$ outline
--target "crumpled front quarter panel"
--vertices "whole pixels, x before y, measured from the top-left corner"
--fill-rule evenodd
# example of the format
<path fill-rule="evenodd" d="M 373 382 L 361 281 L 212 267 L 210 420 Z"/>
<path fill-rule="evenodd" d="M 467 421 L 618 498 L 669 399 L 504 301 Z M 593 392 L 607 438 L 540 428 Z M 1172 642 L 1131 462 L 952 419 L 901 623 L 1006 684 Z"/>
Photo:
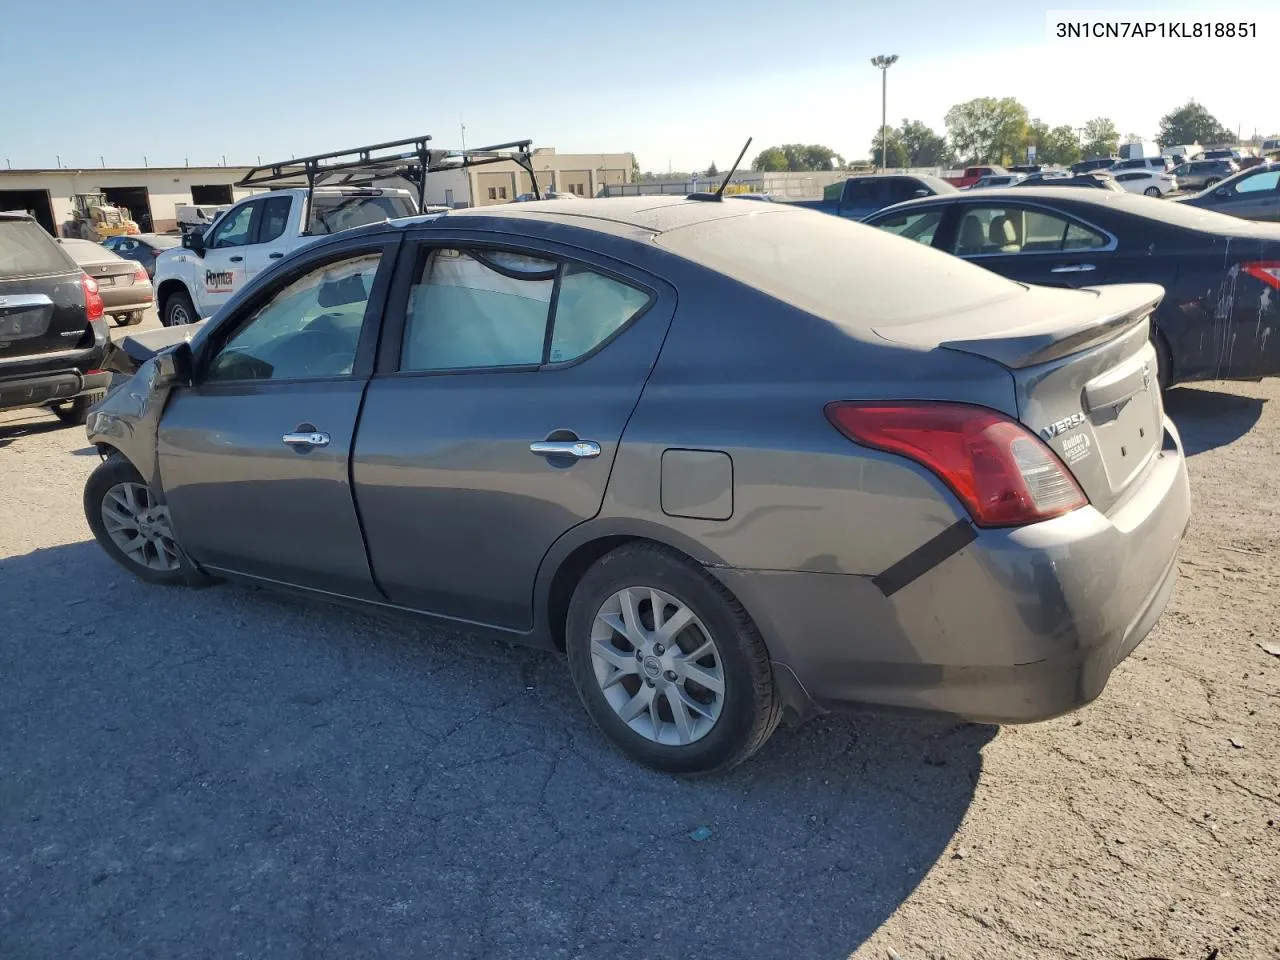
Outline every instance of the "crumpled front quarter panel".
<path fill-rule="evenodd" d="M 160 419 L 171 388 L 156 386 L 158 371 L 155 358 L 145 361 L 132 378 L 114 388 L 89 416 L 86 425 L 86 435 L 93 445 L 113 448 L 125 456 L 156 491 L 162 492 L 156 454 L 156 441 Z"/>

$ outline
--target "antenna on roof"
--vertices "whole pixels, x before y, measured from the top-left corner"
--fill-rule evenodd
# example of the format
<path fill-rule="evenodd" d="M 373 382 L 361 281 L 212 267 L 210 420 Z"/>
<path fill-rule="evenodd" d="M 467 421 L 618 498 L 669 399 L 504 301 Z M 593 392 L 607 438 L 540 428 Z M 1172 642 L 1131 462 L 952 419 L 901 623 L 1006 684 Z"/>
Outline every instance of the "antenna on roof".
<path fill-rule="evenodd" d="M 736 171 L 753 139 L 749 136 L 740 153 L 719 187 L 714 193 L 701 192 L 689 194 L 686 199 L 700 201 L 721 201 L 725 190 Z"/>

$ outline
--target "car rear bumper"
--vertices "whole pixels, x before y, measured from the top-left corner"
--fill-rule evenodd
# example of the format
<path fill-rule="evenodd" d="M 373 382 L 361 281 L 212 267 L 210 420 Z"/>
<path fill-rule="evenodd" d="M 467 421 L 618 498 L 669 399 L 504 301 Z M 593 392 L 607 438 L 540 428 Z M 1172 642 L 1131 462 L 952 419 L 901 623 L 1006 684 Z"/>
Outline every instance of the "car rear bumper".
<path fill-rule="evenodd" d="M 150 284 L 136 283 L 125 287 L 101 287 L 100 292 L 104 305 L 104 312 L 110 314 L 145 310 L 153 304 L 153 289 Z"/>
<path fill-rule="evenodd" d="M 73 399 L 83 394 L 109 388 L 112 374 L 106 371 L 83 372 L 72 368 L 48 372 L 38 375 L 13 378 L 0 378 L 0 409 L 12 409 L 39 406 L 57 401 Z"/>
<path fill-rule="evenodd" d="M 1167 419 L 1164 448 L 1144 479 L 1108 517 L 1091 507 L 1028 527 L 1005 530 L 975 530 L 973 540 L 887 596 L 875 577 L 717 568 L 712 570 L 746 606 L 764 635 L 789 706 L 800 713 L 859 705 L 920 710 L 988 722 L 1027 722 L 1048 719 L 1088 703 L 1100 694 L 1114 668 L 1146 637 L 1164 611 L 1176 581 L 1177 553 L 1191 515 L 1189 484 L 1179 436 Z"/>

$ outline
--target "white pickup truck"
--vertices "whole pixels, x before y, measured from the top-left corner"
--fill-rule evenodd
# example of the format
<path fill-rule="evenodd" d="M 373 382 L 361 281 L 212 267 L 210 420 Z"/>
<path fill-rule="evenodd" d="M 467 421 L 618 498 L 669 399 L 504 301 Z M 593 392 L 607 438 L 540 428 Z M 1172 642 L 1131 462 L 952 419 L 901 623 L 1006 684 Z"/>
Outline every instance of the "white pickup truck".
<path fill-rule="evenodd" d="M 184 235 L 182 246 L 165 252 L 157 258 L 153 282 L 160 319 L 165 326 L 188 324 L 210 316 L 249 280 L 286 255 L 320 237 L 373 222 L 418 214 L 416 198 L 407 190 L 370 187 L 353 188 L 317 186 L 314 191 L 303 188 L 280 189 L 246 198 L 228 209 L 208 231 Z"/>

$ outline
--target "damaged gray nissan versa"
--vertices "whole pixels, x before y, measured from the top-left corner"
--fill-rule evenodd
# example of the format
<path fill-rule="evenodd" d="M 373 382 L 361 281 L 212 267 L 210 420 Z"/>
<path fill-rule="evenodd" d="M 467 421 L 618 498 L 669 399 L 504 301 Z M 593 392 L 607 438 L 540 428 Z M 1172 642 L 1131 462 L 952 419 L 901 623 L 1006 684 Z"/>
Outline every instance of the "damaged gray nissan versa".
<path fill-rule="evenodd" d="M 89 416 L 88 435 L 105 456 L 84 489 L 88 520 L 103 549 L 134 575 L 157 584 L 198 584 L 231 577 L 394 610 L 563 652 L 585 708 L 599 728 L 631 757 L 668 772 L 726 768 L 760 749 L 782 717 L 855 705 L 908 708 L 997 723 L 1043 720 L 1088 703 L 1157 621 L 1168 602 L 1191 504 L 1180 437 L 1163 412 L 1149 322 L 1163 291 L 1144 283 L 1076 290 L 1029 287 L 876 228 L 786 206 L 698 195 L 538 202 L 372 224 L 318 241 L 264 271 L 203 324 L 129 337 L 114 361 L 137 371 Z"/>

